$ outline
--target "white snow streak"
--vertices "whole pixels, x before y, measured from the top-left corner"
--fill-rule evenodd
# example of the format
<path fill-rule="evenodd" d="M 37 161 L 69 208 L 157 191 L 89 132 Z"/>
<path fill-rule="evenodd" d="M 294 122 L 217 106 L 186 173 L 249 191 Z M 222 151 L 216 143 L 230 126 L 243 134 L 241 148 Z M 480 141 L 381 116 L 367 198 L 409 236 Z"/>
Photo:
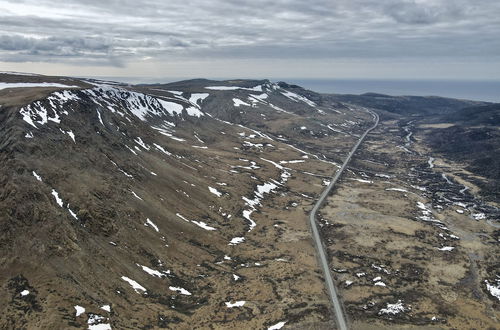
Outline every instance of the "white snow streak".
<path fill-rule="evenodd" d="M 169 289 L 172 291 L 178 292 L 183 295 L 192 295 L 189 291 L 183 288 L 170 286 Z"/>
<path fill-rule="evenodd" d="M 245 241 L 245 238 L 243 237 L 236 237 L 232 239 L 231 239 L 230 243 L 227 245 L 236 245 L 241 243 Z"/>
<path fill-rule="evenodd" d="M 42 182 L 42 178 L 34 171 L 32 173 L 33 175 L 38 181 Z"/>
<path fill-rule="evenodd" d="M 121 279 L 129 283 L 132 287 L 137 293 L 142 293 L 139 291 L 141 291 L 145 293 L 148 291 L 145 288 L 135 281 L 125 276 L 122 276 Z"/>
<path fill-rule="evenodd" d="M 145 226 L 149 226 L 153 228 L 155 231 L 159 232 L 159 229 L 157 225 L 152 222 L 148 217 L 146 220 Z"/>
<path fill-rule="evenodd" d="M 225 302 L 226 307 L 230 308 L 237 307 L 241 307 L 245 305 L 246 301 L 237 301 L 233 303 L 229 302 Z"/>
<path fill-rule="evenodd" d="M 251 105 L 239 99 L 235 98 L 232 99 L 235 107 L 239 107 L 241 105 L 247 106 L 251 106 Z"/>
<path fill-rule="evenodd" d="M 220 192 L 215 188 L 209 186 L 208 188 L 210 192 L 214 194 L 218 197 L 221 197 L 222 195 L 222 193 Z"/>
<path fill-rule="evenodd" d="M 58 192 L 54 189 L 53 188 L 51 193 L 54 197 L 54 200 L 55 198 L 57 204 L 61 207 L 63 207 L 63 202 L 61 198 L 59 196 Z"/>
<path fill-rule="evenodd" d="M 276 323 L 277 324 L 271 326 L 270 328 L 269 326 L 267 330 L 277 330 L 282 328 L 286 323 L 285 321 L 283 321 Z"/>

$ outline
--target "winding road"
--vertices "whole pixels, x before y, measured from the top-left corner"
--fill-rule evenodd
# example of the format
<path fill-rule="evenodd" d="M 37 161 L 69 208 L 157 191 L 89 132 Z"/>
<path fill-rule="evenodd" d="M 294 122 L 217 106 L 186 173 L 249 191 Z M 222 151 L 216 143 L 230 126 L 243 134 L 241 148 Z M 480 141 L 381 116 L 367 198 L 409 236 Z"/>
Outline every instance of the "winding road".
<path fill-rule="evenodd" d="M 313 238 L 315 242 L 321 266 L 324 273 L 327 288 L 335 313 L 337 326 L 341 330 L 348 330 L 346 319 L 342 305 L 338 297 L 338 291 L 334 283 L 330 269 L 328 264 L 327 255 L 320 236 L 318 228 L 316 215 L 319 209 L 345 169 L 353 155 L 369 132 L 373 130 L 379 123 L 379 118 L 377 114 L 371 111 L 369 111 L 373 116 L 375 121 L 374 125 L 365 131 L 351 150 L 340 168 L 335 174 L 329 184 L 322 193 L 313 208 L 310 214 L 309 219 L 312 230 Z"/>

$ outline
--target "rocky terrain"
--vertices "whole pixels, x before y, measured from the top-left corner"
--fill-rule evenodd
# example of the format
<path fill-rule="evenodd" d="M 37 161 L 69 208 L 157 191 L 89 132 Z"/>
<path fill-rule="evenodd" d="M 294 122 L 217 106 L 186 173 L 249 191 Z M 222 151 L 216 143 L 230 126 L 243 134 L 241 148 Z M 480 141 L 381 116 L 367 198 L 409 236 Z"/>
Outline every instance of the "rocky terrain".
<path fill-rule="evenodd" d="M 363 143 L 321 213 L 322 234 L 351 328 L 361 329 L 416 327 L 443 329 L 496 328 L 500 293 L 498 199 L 498 185 L 488 171 L 436 145 L 439 136 L 455 125 L 477 130 L 485 115 L 475 123 L 451 122 L 447 116 L 470 107 L 492 107 L 479 102 L 436 98 L 396 98 L 374 94 L 351 96 L 319 94 L 294 85 L 260 80 L 215 81 L 199 79 L 168 84 L 132 85 L 94 80 L 0 72 L 0 175 L 2 187 L 0 194 L 0 329 L 158 329 L 335 329 L 334 319 L 308 225 L 308 215 L 317 199 L 354 144 L 374 120 L 367 108 L 380 114 L 380 125 Z M 491 131 L 498 133 L 498 125 L 492 125 Z"/>
<path fill-rule="evenodd" d="M 182 329 L 205 328 L 262 328 L 276 325 L 330 327 L 331 313 L 306 220 L 308 212 L 323 187 L 358 136 L 371 122 L 371 116 L 362 108 L 342 104 L 296 87 L 264 81 L 219 81 L 195 80 L 166 85 L 131 86 L 108 82 L 55 77 L 0 74 L 2 168 L 1 217 L 0 328 L 171 328 Z"/>

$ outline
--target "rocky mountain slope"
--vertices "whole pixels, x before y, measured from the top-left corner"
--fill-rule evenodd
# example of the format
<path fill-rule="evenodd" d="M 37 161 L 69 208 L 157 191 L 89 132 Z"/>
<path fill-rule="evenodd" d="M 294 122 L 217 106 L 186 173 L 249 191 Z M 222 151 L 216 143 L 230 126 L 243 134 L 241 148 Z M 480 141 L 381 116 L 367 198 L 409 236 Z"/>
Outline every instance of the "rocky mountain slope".
<path fill-rule="evenodd" d="M 149 328 L 261 328 L 284 325 L 329 327 L 331 323 L 328 301 L 307 226 L 307 213 L 328 178 L 365 128 L 371 125 L 371 116 L 362 108 L 343 104 L 295 87 L 263 81 L 217 81 L 197 80 L 168 84 L 133 86 L 102 81 L 3 73 L 0 77 L 0 143 L 1 147 L 0 240 L 0 328 L 57 328 L 126 329 Z"/>
<path fill-rule="evenodd" d="M 357 329 L 454 329 L 464 327 L 494 328 L 500 297 L 498 181 L 497 177 L 498 105 L 434 97 L 397 97 L 375 94 L 353 95 L 319 94 L 285 82 L 273 83 L 267 80 L 218 81 L 198 79 L 166 84 L 131 85 L 106 81 L 2 72 L 0 81 L 0 329 L 158 329 L 335 329 L 334 319 L 308 224 L 308 215 L 316 200 L 362 133 L 374 123 L 368 108 L 380 114 L 381 122 L 363 143 L 320 213 L 321 232 L 351 328 Z"/>

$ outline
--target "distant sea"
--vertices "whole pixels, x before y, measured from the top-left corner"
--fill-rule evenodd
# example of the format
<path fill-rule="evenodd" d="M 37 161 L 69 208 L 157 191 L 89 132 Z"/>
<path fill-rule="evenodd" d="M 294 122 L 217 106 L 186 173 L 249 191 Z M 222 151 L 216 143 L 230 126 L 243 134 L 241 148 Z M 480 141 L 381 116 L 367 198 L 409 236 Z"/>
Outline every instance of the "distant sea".
<path fill-rule="evenodd" d="M 494 102 L 500 102 L 500 81 L 459 81 L 455 80 L 451 81 L 439 80 L 360 80 L 356 79 L 348 80 L 305 79 L 282 79 L 289 83 L 294 83 L 303 87 L 317 92 L 326 93 L 351 94 L 361 94 L 371 92 L 392 95 L 439 96 L 463 99 Z"/>
<path fill-rule="evenodd" d="M 481 101 L 500 102 L 500 80 L 496 81 L 474 81 L 444 80 L 379 80 L 357 79 L 326 79 L 292 78 L 269 78 L 272 82 L 281 81 L 299 85 L 307 89 L 322 93 L 353 94 L 361 94 L 369 92 L 394 95 L 438 96 Z M 143 83 L 165 83 L 188 79 L 190 78 L 171 78 L 129 77 L 93 77 L 100 79 L 126 82 L 134 84 Z M 216 80 L 233 79 L 231 78 L 210 78 Z"/>

